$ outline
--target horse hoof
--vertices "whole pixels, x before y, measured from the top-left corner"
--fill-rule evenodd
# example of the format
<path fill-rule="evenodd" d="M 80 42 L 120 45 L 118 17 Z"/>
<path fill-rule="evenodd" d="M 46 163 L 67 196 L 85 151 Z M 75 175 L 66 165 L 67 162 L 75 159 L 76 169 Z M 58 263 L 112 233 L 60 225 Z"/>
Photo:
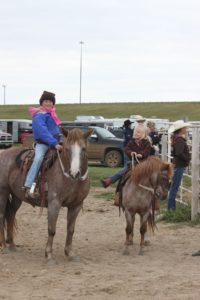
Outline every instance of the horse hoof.
<path fill-rule="evenodd" d="M 58 265 L 58 263 L 55 259 L 51 258 L 47 260 L 47 265 L 49 266 L 53 266 Z"/>
<path fill-rule="evenodd" d="M 17 252 L 17 250 L 16 246 L 10 246 L 9 249 L 10 252 Z"/>
<path fill-rule="evenodd" d="M 9 254 L 10 253 L 10 249 L 6 247 L 7 248 L 4 248 L 1 250 L 2 254 Z"/>
<path fill-rule="evenodd" d="M 139 255 L 143 256 L 144 254 L 144 250 L 142 249 L 141 248 L 138 254 Z"/>
<path fill-rule="evenodd" d="M 144 243 L 145 246 L 149 246 L 151 244 L 150 240 L 146 240 Z"/>
<path fill-rule="evenodd" d="M 192 256 L 200 256 L 200 250 L 192 254 Z"/>
<path fill-rule="evenodd" d="M 68 261 L 73 262 L 80 262 L 80 257 L 78 256 L 68 256 Z"/>
<path fill-rule="evenodd" d="M 130 254 L 128 248 L 126 248 L 124 249 L 122 254 L 125 255 L 129 255 Z"/>
<path fill-rule="evenodd" d="M 126 246 L 128 246 L 133 245 L 133 241 L 127 241 L 123 244 Z"/>

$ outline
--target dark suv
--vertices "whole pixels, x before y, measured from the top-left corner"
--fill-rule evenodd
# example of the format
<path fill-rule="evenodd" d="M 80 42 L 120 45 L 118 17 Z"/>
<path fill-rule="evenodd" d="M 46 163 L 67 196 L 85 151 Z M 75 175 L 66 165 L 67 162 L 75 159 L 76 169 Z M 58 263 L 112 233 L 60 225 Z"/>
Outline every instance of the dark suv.
<path fill-rule="evenodd" d="M 79 128 L 84 131 L 86 131 L 90 128 L 94 129 L 93 133 L 88 140 L 87 148 L 88 158 L 91 161 L 99 161 L 103 164 L 109 167 L 118 167 L 122 165 L 123 163 L 124 158 L 123 153 L 123 139 L 120 139 L 113 135 L 112 133 L 105 129 L 100 127 L 93 126 L 69 125 L 63 122 L 60 126 L 67 129 Z"/>

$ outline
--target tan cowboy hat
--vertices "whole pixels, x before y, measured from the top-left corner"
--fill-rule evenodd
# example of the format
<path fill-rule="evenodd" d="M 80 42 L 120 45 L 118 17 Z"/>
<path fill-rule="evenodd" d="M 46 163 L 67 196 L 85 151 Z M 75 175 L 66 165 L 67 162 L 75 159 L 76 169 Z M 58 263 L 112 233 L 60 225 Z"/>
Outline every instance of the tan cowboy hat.
<path fill-rule="evenodd" d="M 187 123 L 182 120 L 178 120 L 174 122 L 170 127 L 168 131 L 170 133 L 172 133 L 180 129 L 191 126 L 191 124 L 189 123 Z"/>
<path fill-rule="evenodd" d="M 139 122 L 137 121 L 141 122 L 147 120 L 145 118 L 140 115 L 136 115 L 135 118 L 136 121 Z"/>

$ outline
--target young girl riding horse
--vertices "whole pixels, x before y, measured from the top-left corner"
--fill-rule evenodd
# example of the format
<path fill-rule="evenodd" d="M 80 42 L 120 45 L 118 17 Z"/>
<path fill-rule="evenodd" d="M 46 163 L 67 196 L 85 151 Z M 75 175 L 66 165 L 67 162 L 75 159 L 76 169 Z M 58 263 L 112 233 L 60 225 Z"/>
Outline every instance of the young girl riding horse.
<path fill-rule="evenodd" d="M 30 107 L 29 110 L 32 116 L 32 125 L 35 143 L 35 154 L 33 162 L 31 167 L 27 175 L 26 180 L 24 185 L 25 193 L 25 198 L 35 198 L 36 194 L 34 194 L 34 185 L 32 189 L 31 188 L 34 183 L 42 163 L 45 155 L 49 148 L 54 148 L 60 151 L 63 147 L 59 144 L 60 130 L 58 125 L 62 122 L 58 119 L 54 105 L 55 105 L 55 94 L 50 92 L 44 91 L 39 101 L 41 106 L 38 108 Z"/>
<path fill-rule="evenodd" d="M 151 144 L 147 136 L 145 127 L 141 126 L 137 126 L 134 131 L 133 136 L 133 137 L 128 143 L 125 148 L 125 153 L 131 161 L 132 157 L 134 159 L 134 163 L 137 165 L 138 161 L 142 161 L 147 158 L 150 154 L 151 148 Z M 101 182 L 104 188 L 106 188 L 113 183 L 114 183 L 120 179 L 125 174 L 128 169 L 128 165 L 124 168 L 112 176 L 102 180 Z"/>

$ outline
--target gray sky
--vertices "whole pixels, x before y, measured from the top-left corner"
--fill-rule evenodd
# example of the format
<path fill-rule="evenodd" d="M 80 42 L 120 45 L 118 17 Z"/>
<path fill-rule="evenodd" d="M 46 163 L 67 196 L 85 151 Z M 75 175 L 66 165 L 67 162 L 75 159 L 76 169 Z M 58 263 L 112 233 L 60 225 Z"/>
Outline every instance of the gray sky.
<path fill-rule="evenodd" d="M 82 95 L 82 103 L 91 102 L 174 101 L 198 101 L 200 97 L 200 16 L 199 18 L 200 4 L 199 0 L 93 0 L 6 0 L 1 0 L 0 35 L 1 46 L 0 51 L 0 105 L 4 101 L 2 84 L 6 84 L 6 104 L 19 104 L 36 103 L 44 89 L 56 93 L 57 103 L 79 103 L 80 53 L 80 46 L 79 41 L 83 40 Z"/>

